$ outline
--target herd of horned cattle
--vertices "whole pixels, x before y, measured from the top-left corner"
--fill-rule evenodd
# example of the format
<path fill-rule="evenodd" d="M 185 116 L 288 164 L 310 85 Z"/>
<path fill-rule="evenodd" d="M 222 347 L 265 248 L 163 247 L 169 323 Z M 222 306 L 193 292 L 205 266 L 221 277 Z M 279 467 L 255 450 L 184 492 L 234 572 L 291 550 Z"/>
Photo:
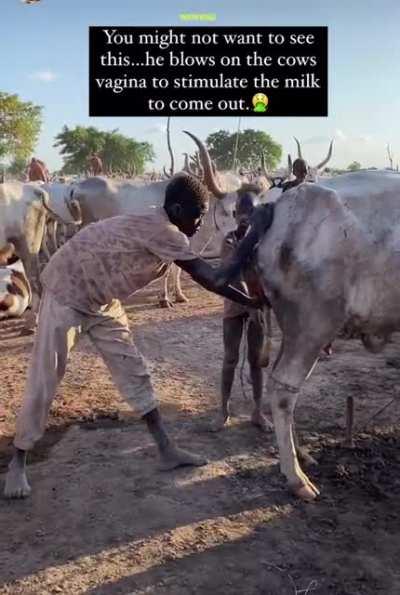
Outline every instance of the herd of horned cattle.
<path fill-rule="evenodd" d="M 294 408 L 303 382 L 310 376 L 321 352 L 343 328 L 358 333 L 366 349 L 375 353 L 383 349 L 391 334 L 400 329 L 400 174 L 387 170 L 365 170 L 329 177 L 319 174 L 331 157 L 332 142 L 326 158 L 314 168 L 305 166 L 298 140 L 298 159 L 285 170 L 268 174 L 263 160 L 257 172 L 218 172 L 204 144 L 192 134 L 188 132 L 199 150 L 191 159 L 186 154 L 184 168 L 178 175 L 196 176 L 205 184 L 210 194 L 210 205 L 201 228 L 191 241 L 192 249 L 206 258 L 218 258 L 223 238 L 236 227 L 234 212 L 243 193 L 255 193 L 260 203 L 271 205 L 272 223 L 264 229 L 255 251 L 258 280 L 273 311 L 282 335 L 280 349 L 269 376 L 266 388 L 279 450 L 281 470 L 290 486 L 301 499 L 311 500 L 320 493 L 300 467 L 294 427 Z M 123 214 L 140 214 L 152 206 L 162 206 L 171 171 L 163 176 L 128 180 L 103 176 L 101 160 L 95 153 L 91 161 L 91 175 L 83 180 L 50 182 L 43 163 L 34 160 L 31 169 L 38 177 L 27 183 L 3 181 L 0 185 L 0 297 L 0 318 L 25 314 L 28 333 L 34 328 L 41 291 L 40 276 L 43 255 L 47 260 L 70 234 L 92 222 Z M 168 272 L 173 274 L 177 302 L 186 301 L 179 280 L 181 270 L 173 264 L 167 273 L 160 301 L 161 306 L 171 305 L 167 291 Z M 240 272 L 236 266 L 227 267 L 225 281 L 234 281 Z M 258 226 L 256 211 L 252 226 Z"/>

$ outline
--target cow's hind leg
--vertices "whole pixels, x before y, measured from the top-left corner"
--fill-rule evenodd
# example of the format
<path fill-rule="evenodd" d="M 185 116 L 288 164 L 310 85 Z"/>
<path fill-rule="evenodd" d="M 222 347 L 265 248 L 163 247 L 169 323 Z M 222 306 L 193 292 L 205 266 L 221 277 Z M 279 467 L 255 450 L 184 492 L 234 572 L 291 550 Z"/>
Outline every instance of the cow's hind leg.
<path fill-rule="evenodd" d="M 281 472 L 286 476 L 290 489 L 299 497 L 305 500 L 313 500 L 319 493 L 318 489 L 309 479 L 301 468 L 298 458 L 294 433 L 294 410 L 301 385 L 311 372 L 318 358 L 318 354 L 324 343 L 320 341 L 313 341 L 310 337 L 308 341 L 304 340 L 300 343 L 299 339 L 283 340 L 280 357 L 275 365 L 267 386 L 268 396 L 271 404 L 275 433 L 279 449 Z"/>

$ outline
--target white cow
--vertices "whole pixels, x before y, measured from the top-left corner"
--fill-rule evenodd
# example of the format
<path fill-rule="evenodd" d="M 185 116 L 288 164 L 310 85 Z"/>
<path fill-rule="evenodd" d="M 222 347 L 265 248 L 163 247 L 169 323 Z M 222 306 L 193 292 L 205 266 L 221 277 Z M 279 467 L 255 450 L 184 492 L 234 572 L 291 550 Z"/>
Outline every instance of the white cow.
<path fill-rule="evenodd" d="M 322 348 L 333 340 L 340 329 L 344 327 L 359 332 L 365 347 L 374 352 L 383 347 L 392 332 L 400 330 L 400 174 L 383 171 L 362 171 L 338 176 L 319 184 L 305 183 L 287 191 L 268 209 L 273 211 L 273 222 L 263 236 L 257 251 L 257 261 L 264 290 L 270 301 L 282 332 L 282 344 L 268 383 L 267 392 L 272 408 L 276 436 L 279 448 L 281 469 L 294 493 L 304 500 L 311 500 L 317 496 L 318 490 L 301 469 L 294 446 L 293 415 L 300 388 L 312 372 Z"/>
<path fill-rule="evenodd" d="M 50 198 L 49 191 L 51 185 L 40 185 L 33 183 L 7 182 L 0 185 L 0 265 L 5 264 L 11 248 L 21 260 L 32 289 L 32 308 L 31 315 L 27 321 L 28 325 L 33 328 L 41 290 L 39 276 L 38 255 L 43 239 L 47 216 L 64 222 L 64 195 L 57 198 L 55 191 Z M 55 210 L 53 212 L 50 203 Z"/>
<path fill-rule="evenodd" d="M 22 316 L 30 304 L 32 299 L 32 295 L 30 285 L 25 273 L 22 261 L 19 260 L 14 263 L 0 268 L 0 319 Z"/>

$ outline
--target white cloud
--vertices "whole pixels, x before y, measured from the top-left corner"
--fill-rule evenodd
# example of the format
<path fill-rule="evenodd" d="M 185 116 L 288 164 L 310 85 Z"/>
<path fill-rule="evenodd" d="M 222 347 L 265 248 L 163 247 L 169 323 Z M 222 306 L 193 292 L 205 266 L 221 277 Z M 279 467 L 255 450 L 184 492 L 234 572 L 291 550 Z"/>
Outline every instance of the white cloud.
<path fill-rule="evenodd" d="M 338 140 L 343 140 L 341 141 L 347 140 L 347 137 L 344 132 L 340 129 L 336 129 L 334 134 L 334 138 Z"/>
<path fill-rule="evenodd" d="M 30 74 L 29 77 L 30 79 L 37 80 L 44 82 L 50 82 L 54 81 L 57 77 L 58 75 L 55 73 L 49 70 L 44 70 L 42 71 L 37 71 Z"/>
<path fill-rule="evenodd" d="M 365 135 L 361 135 L 357 137 L 354 137 L 355 142 L 356 141 L 364 144 L 369 143 L 372 141 L 372 136 L 367 134 Z"/>
<path fill-rule="evenodd" d="M 158 124 L 157 124 L 146 129 L 144 131 L 145 134 L 155 134 L 166 133 L 167 129 L 167 128 L 166 124 L 160 124 L 162 123 Z"/>
<path fill-rule="evenodd" d="M 329 137 L 323 136 L 314 136 L 307 139 L 300 144 L 322 144 L 330 141 L 331 140 Z"/>

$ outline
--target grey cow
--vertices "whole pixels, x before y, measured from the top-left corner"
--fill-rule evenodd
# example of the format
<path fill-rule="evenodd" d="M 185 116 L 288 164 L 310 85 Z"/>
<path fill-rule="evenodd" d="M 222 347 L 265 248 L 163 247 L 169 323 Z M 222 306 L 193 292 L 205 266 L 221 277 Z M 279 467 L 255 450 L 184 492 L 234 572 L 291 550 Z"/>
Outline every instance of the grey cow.
<path fill-rule="evenodd" d="M 400 329 L 400 175 L 392 172 L 376 171 L 362 171 L 347 174 L 325 181 L 323 185 L 305 183 L 286 192 L 269 210 L 273 210 L 273 217 L 257 248 L 257 263 L 263 288 L 270 301 L 282 332 L 282 342 L 267 385 L 267 394 L 271 404 L 274 426 L 279 449 L 281 470 L 286 477 L 290 488 L 296 495 L 305 500 L 313 500 L 319 492 L 300 467 L 295 448 L 293 418 L 296 403 L 302 384 L 311 374 L 322 348 L 331 341 L 343 326 L 358 331 L 366 348 L 374 353 L 384 346 L 391 333 Z M 232 276 L 233 268 L 224 277 Z"/>

